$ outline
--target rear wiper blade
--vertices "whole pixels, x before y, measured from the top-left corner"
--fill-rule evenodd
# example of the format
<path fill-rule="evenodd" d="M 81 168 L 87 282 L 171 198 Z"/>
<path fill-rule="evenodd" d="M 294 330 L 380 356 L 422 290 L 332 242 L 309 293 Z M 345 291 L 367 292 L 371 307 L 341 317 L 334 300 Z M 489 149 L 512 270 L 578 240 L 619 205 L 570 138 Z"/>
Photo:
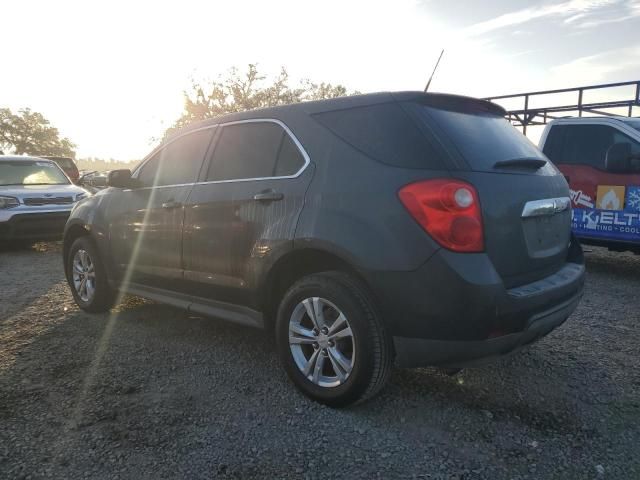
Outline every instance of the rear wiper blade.
<path fill-rule="evenodd" d="M 496 162 L 493 166 L 493 168 L 518 167 L 535 169 L 539 169 L 547 164 L 547 161 L 542 159 L 536 158 L 516 158 L 518 159 L 505 160 Z"/>

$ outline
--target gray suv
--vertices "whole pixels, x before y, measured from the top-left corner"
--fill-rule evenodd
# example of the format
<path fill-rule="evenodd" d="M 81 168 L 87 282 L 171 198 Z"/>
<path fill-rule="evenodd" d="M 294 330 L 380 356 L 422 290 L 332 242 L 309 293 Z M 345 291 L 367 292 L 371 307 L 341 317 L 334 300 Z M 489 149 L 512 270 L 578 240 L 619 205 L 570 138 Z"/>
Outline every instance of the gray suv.
<path fill-rule="evenodd" d="M 113 306 L 118 290 L 242 324 L 264 328 L 273 335 L 283 364 L 293 383 L 309 397 L 334 407 L 368 399 L 383 387 L 393 364 L 403 367 L 434 365 L 460 367 L 515 350 L 542 337 L 564 322 L 576 307 L 583 291 L 584 267 L 581 246 L 571 237 L 569 191 L 565 179 L 541 152 L 503 118 L 504 110 L 488 102 L 459 96 L 406 92 L 363 95 L 231 114 L 187 127 L 153 151 L 136 169 L 110 172 L 108 188 L 79 203 L 66 225 L 63 254 L 67 277 L 77 304 L 88 312 L 104 312 Z"/>

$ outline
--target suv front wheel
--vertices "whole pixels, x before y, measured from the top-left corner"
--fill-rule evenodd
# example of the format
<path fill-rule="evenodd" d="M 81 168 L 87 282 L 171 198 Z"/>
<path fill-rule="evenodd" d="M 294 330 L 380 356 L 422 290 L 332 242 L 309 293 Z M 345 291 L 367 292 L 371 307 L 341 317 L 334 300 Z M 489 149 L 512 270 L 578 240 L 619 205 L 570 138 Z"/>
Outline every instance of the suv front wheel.
<path fill-rule="evenodd" d="M 77 305 L 82 309 L 91 313 L 100 313 L 108 311 L 115 304 L 116 292 L 110 286 L 108 282 L 105 269 L 96 247 L 89 237 L 80 237 L 74 241 L 69 251 L 66 262 L 67 279 Z"/>
<path fill-rule="evenodd" d="M 328 406 L 338 407 L 365 400 L 376 394 L 385 385 L 392 363 L 392 352 L 389 339 L 366 289 L 353 277 L 341 272 L 324 272 L 302 278 L 287 291 L 279 307 L 276 328 L 276 340 L 281 361 L 290 378 L 305 395 Z"/>

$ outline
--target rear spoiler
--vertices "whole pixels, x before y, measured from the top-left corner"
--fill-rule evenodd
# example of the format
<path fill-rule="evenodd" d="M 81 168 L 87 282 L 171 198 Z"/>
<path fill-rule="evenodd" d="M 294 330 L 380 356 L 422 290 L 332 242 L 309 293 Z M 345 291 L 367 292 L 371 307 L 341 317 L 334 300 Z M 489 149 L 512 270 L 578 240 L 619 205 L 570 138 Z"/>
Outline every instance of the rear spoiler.
<path fill-rule="evenodd" d="M 410 92 L 401 92 L 392 94 L 399 101 L 413 101 L 437 108 L 469 113 L 480 112 L 491 113 L 500 116 L 505 116 L 507 113 L 503 107 L 495 103 L 485 100 L 472 97 L 458 95 L 438 93 Z"/>

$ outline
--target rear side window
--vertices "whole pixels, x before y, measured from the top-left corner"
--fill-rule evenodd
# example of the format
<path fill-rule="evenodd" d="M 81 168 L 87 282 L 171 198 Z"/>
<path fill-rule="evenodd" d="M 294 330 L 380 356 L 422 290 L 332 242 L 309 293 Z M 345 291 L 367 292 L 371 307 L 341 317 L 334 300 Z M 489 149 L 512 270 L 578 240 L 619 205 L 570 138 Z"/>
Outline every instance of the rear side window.
<path fill-rule="evenodd" d="M 408 168 L 435 169 L 444 168 L 439 156 L 418 127 L 398 103 L 393 102 L 388 103 L 332 111 L 314 114 L 313 117 L 339 137 L 371 158 L 389 165 Z"/>
<path fill-rule="evenodd" d="M 304 159 L 300 151 L 292 139 L 288 134 L 284 134 L 279 153 L 275 172 L 275 176 L 288 176 L 293 175 L 299 171 L 304 164 Z"/>
<path fill-rule="evenodd" d="M 137 175 L 138 180 L 145 186 L 159 186 L 185 184 L 192 183 L 196 181 L 212 136 L 213 129 L 204 129 L 180 137 L 156 153 L 151 159 L 146 162 Z"/>
<path fill-rule="evenodd" d="M 300 151 L 291 138 L 279 124 L 272 122 L 249 122 L 223 126 L 209 166 L 206 181 L 218 181 L 267 178 L 277 176 L 288 176 L 297 173 L 305 163 Z"/>
<path fill-rule="evenodd" d="M 585 165 L 605 171 L 605 160 L 608 149 L 615 143 L 630 143 L 632 154 L 640 153 L 640 144 L 615 128 L 605 125 L 586 124 L 582 125 L 560 125 L 552 127 L 546 140 L 544 149 L 552 161 L 559 164 L 572 164 Z"/>
<path fill-rule="evenodd" d="M 487 111 L 470 109 L 461 111 L 416 104 L 414 108 L 419 118 L 428 124 L 435 124 L 453 143 L 473 171 L 492 171 L 496 162 L 523 159 L 546 159 L 539 149 L 507 121 L 504 117 Z"/>

